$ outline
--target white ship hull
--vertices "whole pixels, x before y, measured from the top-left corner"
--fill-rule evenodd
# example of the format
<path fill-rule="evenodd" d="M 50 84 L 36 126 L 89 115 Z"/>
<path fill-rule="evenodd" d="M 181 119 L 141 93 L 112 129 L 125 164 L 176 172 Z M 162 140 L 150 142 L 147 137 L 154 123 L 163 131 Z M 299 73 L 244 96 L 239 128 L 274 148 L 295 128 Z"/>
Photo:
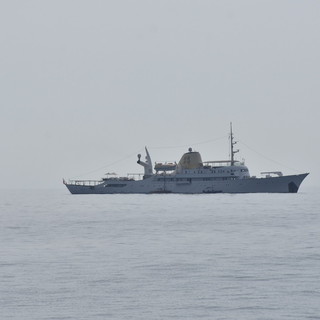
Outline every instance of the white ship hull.
<path fill-rule="evenodd" d="M 168 177 L 155 175 L 143 180 L 114 180 L 108 183 L 101 181 L 101 183 L 96 185 L 66 184 L 67 187 L 72 194 L 130 194 L 135 193 L 140 194 L 167 193 L 197 194 L 206 193 L 297 193 L 300 185 L 308 173 L 303 174 L 283 176 L 279 177 L 261 178 L 249 178 L 232 180 L 210 181 L 204 181 L 199 178 L 188 178 L 184 176 Z"/>
<path fill-rule="evenodd" d="M 261 178 L 251 177 L 247 166 L 242 162 L 234 160 L 234 155 L 240 150 L 234 150 L 235 141 L 233 140 L 232 125 L 230 125 L 230 160 L 212 161 L 203 162 L 200 153 L 189 148 L 187 152 L 183 155 L 178 163 L 156 163 L 153 169 L 153 167 L 150 155 L 146 147 L 146 161 L 141 161 L 141 154 L 138 154 L 138 164 L 144 167 L 144 172 L 143 179 L 136 180 L 131 177 L 109 178 L 111 177 L 104 178 L 99 181 L 86 181 L 76 180 L 64 183 L 72 194 L 130 194 L 177 193 L 190 194 L 213 193 L 296 193 L 308 173 L 284 176 L 280 171 L 270 172 L 261 172 L 267 176 Z"/>

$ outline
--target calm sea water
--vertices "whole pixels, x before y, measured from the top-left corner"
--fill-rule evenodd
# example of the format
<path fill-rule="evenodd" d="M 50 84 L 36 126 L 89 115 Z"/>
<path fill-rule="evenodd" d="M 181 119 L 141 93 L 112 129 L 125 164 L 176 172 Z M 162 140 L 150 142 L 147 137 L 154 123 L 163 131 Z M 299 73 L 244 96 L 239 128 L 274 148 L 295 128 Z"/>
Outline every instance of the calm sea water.
<path fill-rule="evenodd" d="M 93 319 L 299 319 L 320 319 L 320 199 L 316 192 L 303 192 L 296 194 L 250 194 L 238 195 L 218 194 L 196 195 L 94 195 L 72 196 L 66 190 L 46 191 L 0 191 L 0 319 Z"/>

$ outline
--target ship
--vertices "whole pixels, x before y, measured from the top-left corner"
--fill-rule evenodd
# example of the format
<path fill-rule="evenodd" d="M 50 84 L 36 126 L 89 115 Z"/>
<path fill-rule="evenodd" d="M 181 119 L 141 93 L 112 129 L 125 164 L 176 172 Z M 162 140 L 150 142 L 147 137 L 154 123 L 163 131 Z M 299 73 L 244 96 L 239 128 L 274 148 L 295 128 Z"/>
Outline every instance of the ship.
<path fill-rule="evenodd" d="M 179 162 L 171 162 L 157 163 L 153 166 L 148 149 L 145 147 L 146 156 L 144 161 L 141 160 L 141 154 L 138 154 L 138 158 L 137 163 L 144 168 L 144 173 L 136 175 L 129 174 L 124 177 L 119 177 L 114 174 L 109 174 L 99 180 L 67 180 L 63 179 L 63 182 L 71 194 L 205 194 L 228 193 L 297 193 L 301 184 L 309 173 L 304 173 L 292 175 L 283 175 L 281 171 L 267 171 L 261 172 L 261 177 L 251 176 L 248 168 L 243 161 L 239 161 L 235 159 L 235 154 L 240 151 L 235 149 L 236 140 L 235 142 L 231 122 L 230 127 L 230 159 L 226 160 L 202 161 L 201 154 L 190 147 L 187 152 L 183 154 Z"/>

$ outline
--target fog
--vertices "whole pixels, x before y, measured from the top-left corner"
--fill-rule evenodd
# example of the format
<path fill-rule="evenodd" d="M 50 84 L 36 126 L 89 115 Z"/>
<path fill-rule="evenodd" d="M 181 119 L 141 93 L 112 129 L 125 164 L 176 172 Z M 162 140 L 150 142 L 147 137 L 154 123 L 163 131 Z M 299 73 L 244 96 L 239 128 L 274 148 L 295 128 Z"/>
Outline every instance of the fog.
<path fill-rule="evenodd" d="M 140 1 L 39 1 L 12 1 L 0 2 L 0 37 L 1 41 L 0 78 L 0 128 L 1 144 L 0 188 L 64 188 L 61 178 L 99 178 L 107 172 L 115 172 L 122 175 L 143 171 L 136 163 L 136 153 L 143 153 L 147 145 L 153 161 L 178 161 L 183 153 L 190 147 L 201 152 L 203 160 L 221 160 L 229 157 L 228 141 L 229 123 L 232 122 L 240 160 L 244 158 L 251 174 L 258 175 L 261 171 L 280 170 L 285 174 L 311 172 L 301 188 L 319 186 L 320 177 L 319 163 L 320 71 L 320 1 L 185 1 Z"/>

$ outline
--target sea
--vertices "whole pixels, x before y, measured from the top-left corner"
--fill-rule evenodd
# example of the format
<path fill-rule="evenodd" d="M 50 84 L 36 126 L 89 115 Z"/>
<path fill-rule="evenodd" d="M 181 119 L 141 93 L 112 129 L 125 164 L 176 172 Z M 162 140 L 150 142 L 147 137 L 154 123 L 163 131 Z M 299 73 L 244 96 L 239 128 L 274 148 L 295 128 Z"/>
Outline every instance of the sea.
<path fill-rule="evenodd" d="M 264 319 L 320 319 L 320 199 L 318 190 L 302 191 L 296 194 L 218 194 L 184 195 L 165 194 L 149 195 L 71 195 L 63 188 L 55 190 L 2 190 L 0 196 L 0 320 L 41 319 L 45 320 L 156 319 Z"/>

